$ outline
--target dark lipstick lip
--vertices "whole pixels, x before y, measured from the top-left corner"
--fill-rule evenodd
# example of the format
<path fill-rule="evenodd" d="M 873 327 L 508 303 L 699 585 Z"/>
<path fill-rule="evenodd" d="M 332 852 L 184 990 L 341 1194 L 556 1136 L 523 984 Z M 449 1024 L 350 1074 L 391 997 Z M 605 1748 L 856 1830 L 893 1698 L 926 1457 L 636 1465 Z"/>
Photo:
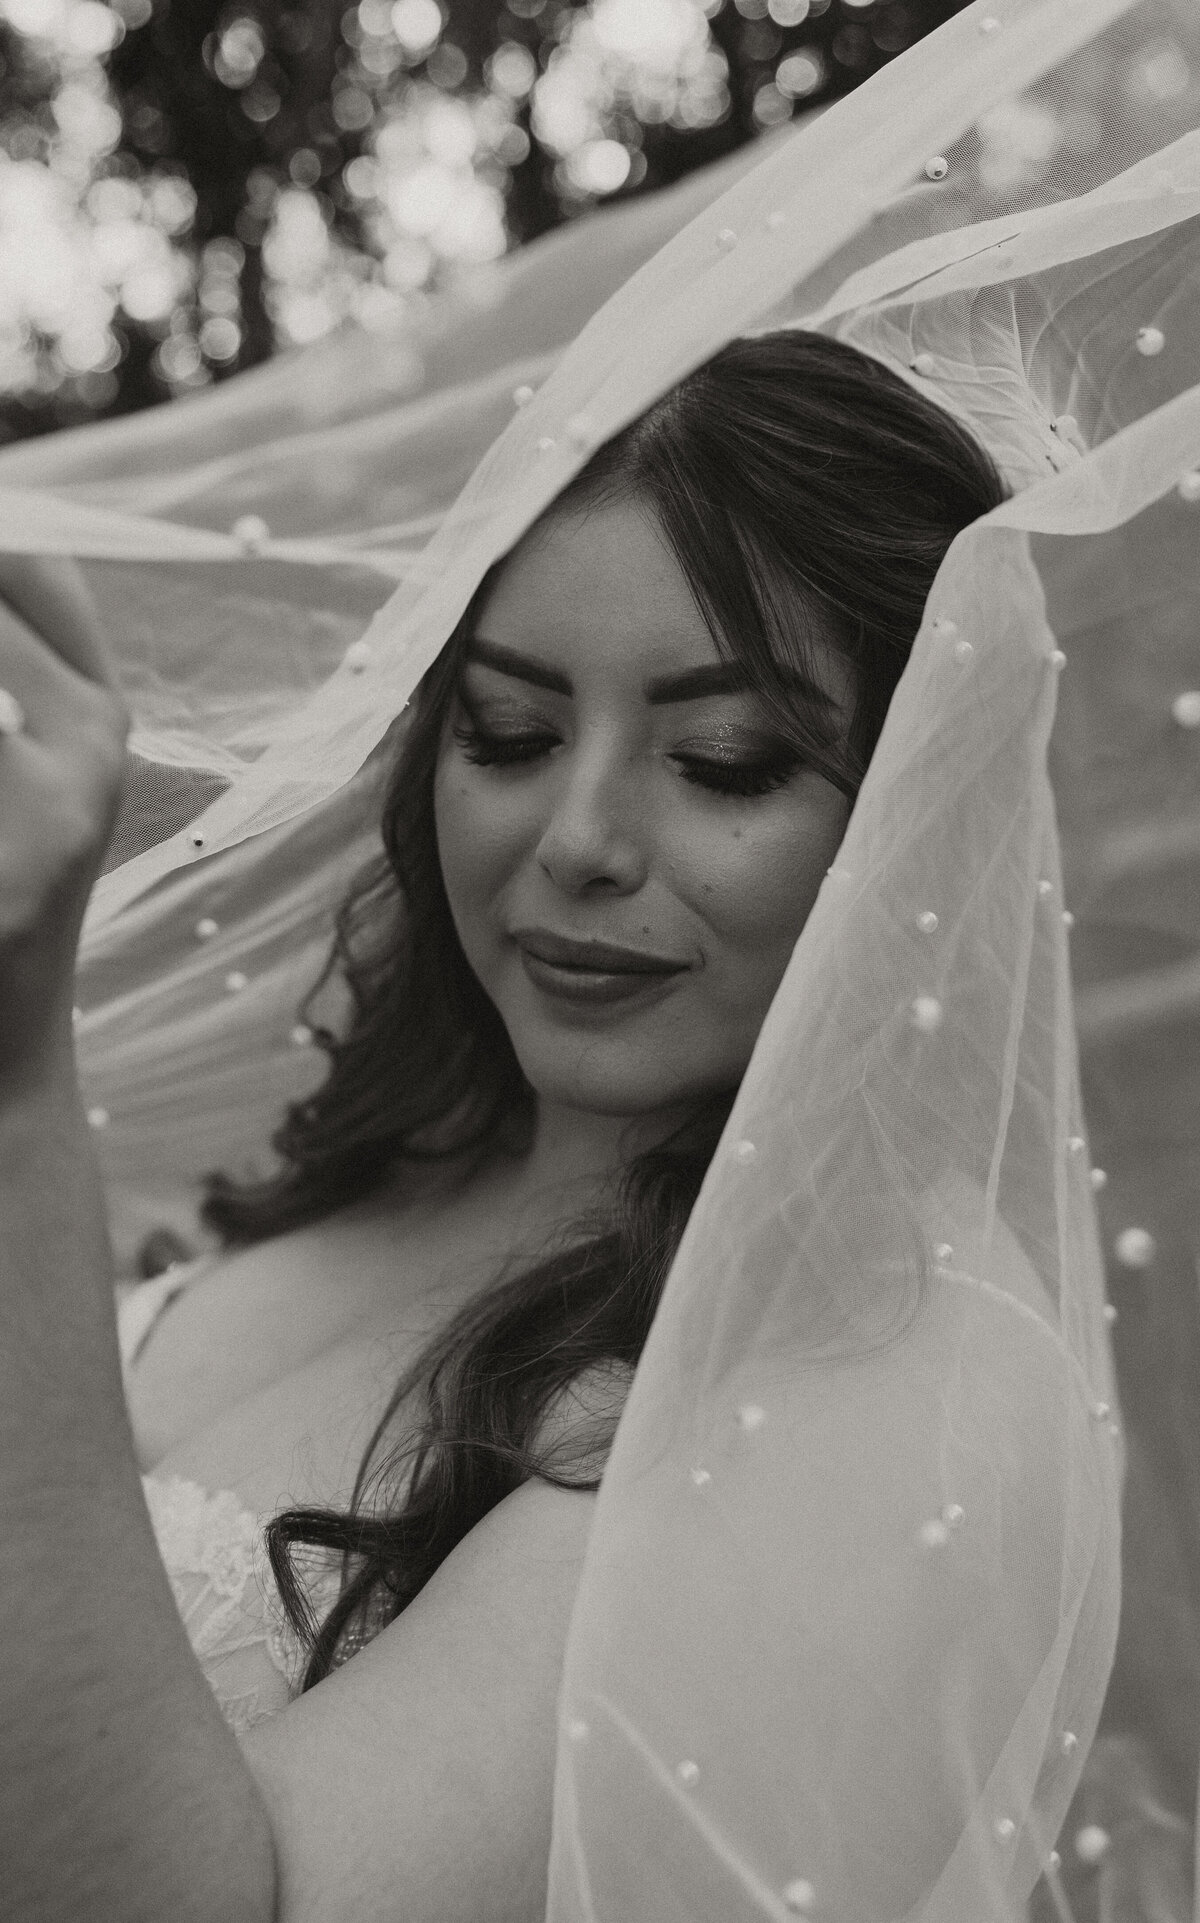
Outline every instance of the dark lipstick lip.
<path fill-rule="evenodd" d="M 619 974 L 665 976 L 681 971 L 688 965 L 667 958 L 592 940 L 575 940 L 538 929 L 520 929 L 513 932 L 512 938 L 521 949 L 536 959 L 553 966 L 598 974 Z"/>

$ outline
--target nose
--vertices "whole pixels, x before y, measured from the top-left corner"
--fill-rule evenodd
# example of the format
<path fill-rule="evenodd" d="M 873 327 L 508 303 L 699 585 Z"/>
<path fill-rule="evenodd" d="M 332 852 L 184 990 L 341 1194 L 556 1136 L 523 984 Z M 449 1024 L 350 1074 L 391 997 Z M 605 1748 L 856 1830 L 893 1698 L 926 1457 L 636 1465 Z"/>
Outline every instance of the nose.
<path fill-rule="evenodd" d="M 635 893 L 646 879 L 645 820 L 640 821 L 632 774 L 598 743 L 587 753 L 581 748 L 568 766 L 565 762 L 536 851 L 539 865 L 558 888 L 569 894 Z"/>

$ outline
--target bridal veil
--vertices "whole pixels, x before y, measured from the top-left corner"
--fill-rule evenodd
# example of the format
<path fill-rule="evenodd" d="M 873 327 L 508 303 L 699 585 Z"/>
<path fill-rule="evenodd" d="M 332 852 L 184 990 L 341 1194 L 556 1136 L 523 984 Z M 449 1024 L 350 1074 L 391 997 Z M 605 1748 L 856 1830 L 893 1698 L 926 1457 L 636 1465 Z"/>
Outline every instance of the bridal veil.
<path fill-rule="evenodd" d="M 271 1126 L 322 1072 L 301 1007 L 353 867 L 374 851 L 381 777 L 411 694 L 480 581 L 600 443 L 734 335 L 797 324 L 831 333 L 882 360 L 970 426 L 1002 467 L 1012 497 L 958 536 L 945 558 L 846 836 L 776 996 L 666 1289 L 604 1476 L 562 1680 L 547 1923 L 981 1923 L 1190 1920 L 1199 1695 L 1171 1640 L 1187 1613 L 1187 1556 L 1161 1438 L 1194 1411 L 1185 1347 L 1139 1339 L 1137 1324 L 1194 1299 L 1200 988 L 1200 18 L 1191 0 L 977 0 L 833 107 L 668 193 L 596 216 L 503 262 L 485 299 L 450 298 L 390 337 L 348 332 L 186 402 L 0 455 L 0 550 L 80 556 L 134 709 L 127 802 L 84 929 L 76 1038 L 122 1266 L 158 1224 L 191 1232 L 198 1176 L 215 1165 L 266 1169 Z M 1132 1327 L 1129 1395 L 1114 1374 L 1114 1308 Z M 1174 1591 L 1142 1580 L 1170 1537 Z"/>

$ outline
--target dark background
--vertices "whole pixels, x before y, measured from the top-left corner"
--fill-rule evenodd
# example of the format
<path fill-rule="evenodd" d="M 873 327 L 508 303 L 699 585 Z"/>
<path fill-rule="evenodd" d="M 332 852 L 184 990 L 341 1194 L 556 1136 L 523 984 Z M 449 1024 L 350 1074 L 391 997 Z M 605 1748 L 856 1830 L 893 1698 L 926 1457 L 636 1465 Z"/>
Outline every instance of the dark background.
<path fill-rule="evenodd" d="M 0 441 L 135 409 L 230 375 L 350 319 L 381 324 L 457 274 L 486 272 L 486 258 L 543 232 L 600 200 L 642 194 L 750 141 L 803 107 L 839 97 L 959 9 L 964 0 L 7 0 L 0 19 Z M 587 52 L 598 25 L 610 58 L 590 100 L 592 148 L 545 127 L 537 83 L 553 67 L 558 80 L 592 74 Z M 404 219 L 424 220 L 429 196 L 485 194 L 481 232 L 404 232 Z M 654 82 L 657 55 L 690 34 L 704 52 L 695 85 Z M 430 108 L 441 98 L 460 103 L 431 142 L 444 170 L 410 179 L 429 159 Z M 387 208 L 407 178 L 418 214 Z M 6 251 L 2 236 L 16 218 L 17 240 Z"/>

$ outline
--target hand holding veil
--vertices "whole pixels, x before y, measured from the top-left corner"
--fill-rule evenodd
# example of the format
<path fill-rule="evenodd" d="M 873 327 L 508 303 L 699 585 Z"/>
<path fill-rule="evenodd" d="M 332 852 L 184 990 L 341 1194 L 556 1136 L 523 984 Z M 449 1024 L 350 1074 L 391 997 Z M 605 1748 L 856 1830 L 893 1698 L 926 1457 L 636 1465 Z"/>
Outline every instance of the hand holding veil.
<path fill-rule="evenodd" d="M 1004 469 L 1013 497 L 958 536 L 944 561 L 846 837 L 774 1002 L 667 1287 L 604 1477 L 563 1679 L 548 1922 L 817 1917 L 832 1923 L 980 1923 L 1037 1914 L 1187 1917 L 1191 1899 L 1151 1840 L 1094 1822 L 1051 1854 L 1092 1751 L 1116 1647 L 1123 1459 L 1075 1035 L 1067 924 L 1090 972 L 1081 1025 L 1140 1092 L 1138 1040 L 1195 999 L 1195 891 L 1146 892 L 1142 856 L 1195 862 L 1194 606 L 1200 501 L 1200 27 L 1183 0 L 979 0 L 832 110 L 730 169 L 723 194 L 706 181 L 532 250 L 502 273 L 497 307 L 389 345 L 345 338 L 179 409 L 7 454 L 0 463 L 0 546 L 81 556 L 115 644 L 134 718 L 130 796 L 85 932 L 78 1042 L 125 1254 L 155 1221 L 185 1220 L 199 1170 L 253 1150 L 313 1069 L 293 1012 L 318 963 L 349 861 L 369 847 L 378 751 L 480 580 L 600 443 L 734 335 L 794 324 L 831 333 L 884 361 L 968 424 Z M 1195 1222 L 1178 1141 L 1170 1189 L 1143 1198 L 1178 1230 Z M 1067 891 L 1047 765 L 1056 706 Z M 1141 1209 L 1136 1180 L 1105 1148 L 1126 1207 Z M 1135 788 L 1125 707 L 1142 732 Z"/>

